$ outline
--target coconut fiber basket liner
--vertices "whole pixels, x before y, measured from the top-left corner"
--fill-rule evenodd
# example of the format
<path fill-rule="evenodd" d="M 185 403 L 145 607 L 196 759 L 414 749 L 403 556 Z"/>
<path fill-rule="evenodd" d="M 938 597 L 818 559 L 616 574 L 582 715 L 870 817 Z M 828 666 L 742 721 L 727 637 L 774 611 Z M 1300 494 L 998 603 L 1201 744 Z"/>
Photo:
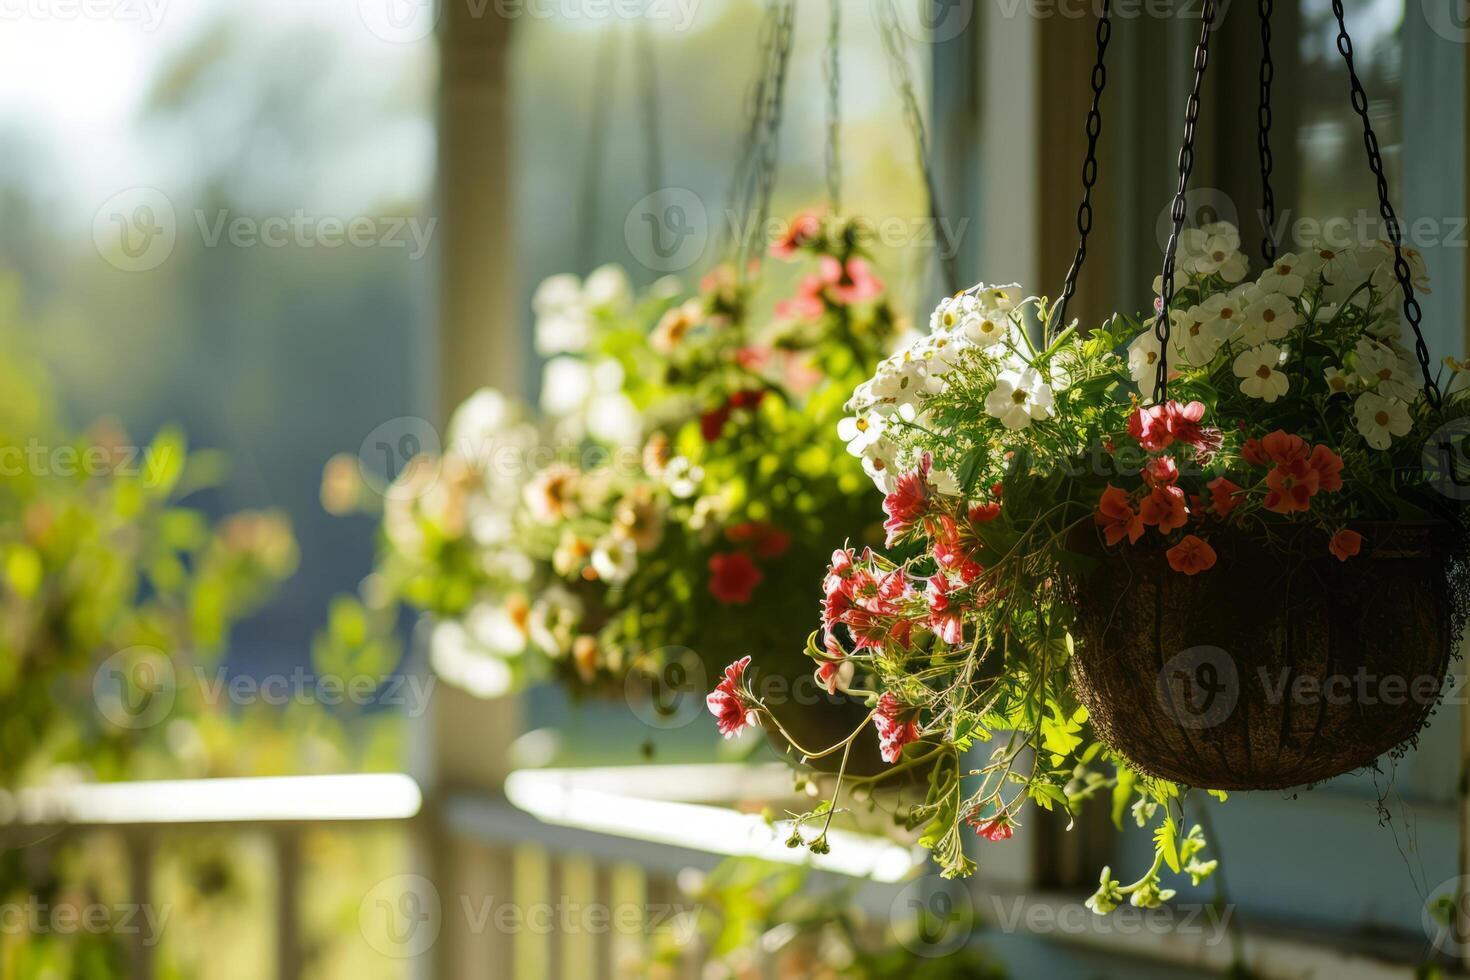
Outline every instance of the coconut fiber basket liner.
<path fill-rule="evenodd" d="M 1363 767 L 1415 737 L 1433 708 L 1465 624 L 1467 576 L 1461 524 L 1361 524 L 1362 553 L 1342 563 L 1328 553 L 1326 535 L 1317 528 L 1287 528 L 1268 543 L 1261 536 L 1235 530 L 1210 537 L 1219 559 L 1215 567 L 1193 577 L 1174 572 L 1158 547 L 1110 552 L 1099 570 L 1076 582 L 1076 651 L 1071 663 L 1075 687 L 1101 739 L 1146 773 L 1196 787 L 1233 790 L 1277 789 L 1313 783 Z"/>

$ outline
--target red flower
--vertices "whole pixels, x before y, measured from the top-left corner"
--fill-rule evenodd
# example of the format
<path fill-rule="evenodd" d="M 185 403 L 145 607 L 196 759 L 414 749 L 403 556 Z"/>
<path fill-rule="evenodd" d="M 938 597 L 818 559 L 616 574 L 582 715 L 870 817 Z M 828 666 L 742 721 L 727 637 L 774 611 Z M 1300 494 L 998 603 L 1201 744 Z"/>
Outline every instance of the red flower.
<path fill-rule="evenodd" d="M 883 508 L 889 519 L 884 523 L 887 547 L 893 547 L 926 513 L 932 494 L 927 478 L 933 460 L 926 452 L 918 467 L 898 477 L 892 492 L 884 498 Z"/>
<path fill-rule="evenodd" d="M 701 415 L 700 422 L 701 433 L 706 442 L 715 442 L 720 438 L 729 419 L 731 412 L 730 406 L 727 404 L 705 412 Z"/>
<path fill-rule="evenodd" d="M 1169 486 L 1177 482 L 1179 472 L 1175 460 L 1170 456 L 1162 456 L 1149 459 L 1141 474 L 1145 483 L 1150 487 Z"/>
<path fill-rule="evenodd" d="M 763 575 L 748 555 L 743 552 L 712 555 L 707 563 L 711 576 L 708 588 L 712 595 L 723 604 L 743 604 L 749 601 L 754 590 L 763 579 Z"/>
<path fill-rule="evenodd" d="M 1260 443 L 1261 449 L 1269 459 L 1279 464 L 1306 460 L 1310 454 L 1310 447 L 1300 436 L 1288 433 L 1283 430 L 1277 430 L 1262 438 Z"/>
<path fill-rule="evenodd" d="M 1222 518 L 1226 518 L 1240 503 L 1238 496 L 1244 492 L 1242 488 L 1222 475 L 1206 485 L 1211 493 L 1211 506 L 1217 515 Z"/>
<path fill-rule="evenodd" d="M 734 392 L 729 398 L 728 405 L 730 409 L 755 409 L 765 397 L 766 393 L 765 389 L 746 389 Z"/>
<path fill-rule="evenodd" d="M 1307 462 L 1317 475 L 1318 489 L 1324 492 L 1335 492 L 1341 489 L 1343 485 L 1341 474 L 1344 464 L 1340 456 L 1324 445 L 1317 445 L 1313 450 Z"/>
<path fill-rule="evenodd" d="M 940 567 L 958 576 L 962 583 L 969 584 L 983 573 L 983 567 L 972 557 L 979 540 L 973 535 L 973 524 L 969 530 L 962 529 L 957 521 L 950 514 L 940 514 L 929 529 L 933 540 L 932 553 Z"/>
<path fill-rule="evenodd" d="M 886 692 L 880 697 L 874 717 L 874 721 L 880 741 L 880 754 L 884 761 L 894 763 L 899 759 L 903 746 L 918 740 L 917 710 L 902 705 L 891 692 Z"/>
<path fill-rule="evenodd" d="M 1217 559 L 1216 553 L 1210 545 L 1196 535 L 1191 534 L 1186 536 L 1175 546 L 1166 552 L 1166 557 L 1172 569 L 1186 575 L 1193 575 L 1213 567 Z"/>
<path fill-rule="evenodd" d="M 823 584 L 824 594 L 830 597 L 834 593 L 843 588 L 845 583 L 851 580 L 854 574 L 854 553 L 851 548 L 834 550 L 828 571 Z"/>
<path fill-rule="evenodd" d="M 969 505 L 967 516 L 972 525 L 987 523 L 998 517 L 1001 509 L 1001 503 L 998 499 L 989 502 L 981 503 L 973 502 Z"/>
<path fill-rule="evenodd" d="M 1362 546 L 1362 537 L 1358 532 L 1344 528 L 1334 534 L 1329 543 L 1329 552 L 1343 562 L 1349 558 L 1359 554 Z"/>
<path fill-rule="evenodd" d="M 941 639 L 953 647 L 963 642 L 963 628 L 960 613 L 951 599 L 953 589 L 946 576 L 943 572 L 929 578 L 925 594 L 930 614 L 927 625 Z"/>
<path fill-rule="evenodd" d="M 820 319 L 826 310 L 822 297 L 824 282 L 817 276 L 806 276 L 799 282 L 796 296 L 777 301 L 773 310 L 775 318 L 780 321 L 814 321 Z"/>
<path fill-rule="evenodd" d="M 751 656 L 746 656 L 725 667 L 724 677 L 707 696 L 706 703 L 710 712 L 715 716 L 718 730 L 726 738 L 733 737 L 745 728 L 756 724 L 756 714 L 742 686 L 744 669 L 750 664 Z"/>
<path fill-rule="evenodd" d="M 770 246 L 769 252 L 774 258 L 785 259 L 792 257 L 797 250 L 817 238 L 822 228 L 822 211 L 811 210 L 799 213 L 792 218 L 778 240 Z"/>
<path fill-rule="evenodd" d="M 974 829 L 979 837 L 992 842 L 997 842 L 1013 838 L 1013 826 L 1006 814 L 999 814 L 987 820 L 983 819 L 976 813 L 966 818 L 966 823 Z"/>
<path fill-rule="evenodd" d="M 1140 503 L 1139 518 L 1144 525 L 1156 525 L 1161 533 L 1167 534 L 1187 523 L 1188 512 L 1183 490 L 1176 486 L 1158 486 Z"/>
<path fill-rule="evenodd" d="M 734 525 L 726 529 L 725 536 L 731 543 L 750 543 L 757 557 L 768 559 L 778 557 L 789 549 L 790 535 L 769 523 L 756 521 Z"/>
<path fill-rule="evenodd" d="M 1109 485 L 1101 496 L 1094 518 L 1095 522 L 1104 529 L 1105 539 L 1110 546 L 1115 546 L 1126 536 L 1130 544 L 1135 543 L 1143 535 L 1145 528 L 1143 522 L 1133 508 L 1128 496 L 1123 490 Z"/>
<path fill-rule="evenodd" d="M 1241 456 L 1248 463 L 1259 466 L 1265 465 L 1270 461 L 1264 449 L 1260 440 L 1251 439 L 1243 443 L 1241 449 Z"/>
<path fill-rule="evenodd" d="M 1266 481 L 1269 490 L 1262 504 L 1266 509 L 1282 514 L 1305 511 L 1310 508 L 1310 500 L 1319 488 L 1319 472 L 1311 467 L 1306 458 L 1302 457 L 1288 462 L 1280 462 L 1268 473 Z"/>
<path fill-rule="evenodd" d="M 1182 404 L 1176 401 L 1169 401 L 1162 405 L 1136 408 L 1128 420 L 1128 432 L 1147 450 L 1156 451 L 1166 448 L 1175 441 L 1182 441 L 1199 449 L 1213 451 L 1220 444 L 1217 430 L 1203 428 L 1200 423 L 1205 413 L 1205 406 L 1199 401 Z"/>

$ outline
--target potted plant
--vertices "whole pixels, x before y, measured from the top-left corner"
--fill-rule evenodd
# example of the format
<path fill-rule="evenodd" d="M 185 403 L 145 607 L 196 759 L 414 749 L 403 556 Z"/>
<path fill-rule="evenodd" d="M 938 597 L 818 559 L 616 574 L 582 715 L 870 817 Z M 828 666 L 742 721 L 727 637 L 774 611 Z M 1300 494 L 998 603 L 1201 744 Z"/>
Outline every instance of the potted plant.
<path fill-rule="evenodd" d="M 1137 881 L 1124 886 L 1106 870 L 1090 906 L 1103 913 L 1123 899 L 1148 907 L 1167 899 L 1163 868 L 1201 880 L 1214 870 L 1200 828 L 1185 822 L 1184 800 L 1191 787 L 1213 791 L 1295 785 L 1360 767 L 1411 739 L 1432 707 L 1466 618 L 1465 524 L 1422 454 L 1433 433 L 1453 433 L 1468 413 L 1457 366 L 1442 407 L 1424 391 L 1428 378 L 1401 337 L 1397 248 L 1377 241 L 1284 254 L 1251 280 L 1235 229 L 1222 223 L 1184 232 L 1179 241 L 1180 287 L 1155 303 L 1161 324 L 1118 315 L 1089 333 L 1055 322 L 1047 299 L 1021 296 L 1018 286 L 974 287 L 937 305 L 929 334 L 883 362 L 849 402 L 848 442 L 882 490 L 889 552 L 839 548 L 824 581 L 822 626 L 807 648 L 817 662 L 855 671 L 852 692 L 869 710 L 850 742 L 871 724 L 892 771 L 931 764 L 926 797 L 903 813 L 949 876 L 973 871 L 963 838 L 1009 839 L 1026 801 L 1068 812 L 1110 790 L 1115 822 L 1127 811 L 1155 830 L 1156 860 Z M 709 699 L 727 725 L 766 720 L 746 667 L 737 663 Z M 844 784 L 841 777 L 827 803 L 797 819 L 796 839 L 820 851 Z M 1427 285 L 1421 258 L 1402 250 L 1416 289 Z M 1340 697 L 1343 680 L 1372 688 Z"/>

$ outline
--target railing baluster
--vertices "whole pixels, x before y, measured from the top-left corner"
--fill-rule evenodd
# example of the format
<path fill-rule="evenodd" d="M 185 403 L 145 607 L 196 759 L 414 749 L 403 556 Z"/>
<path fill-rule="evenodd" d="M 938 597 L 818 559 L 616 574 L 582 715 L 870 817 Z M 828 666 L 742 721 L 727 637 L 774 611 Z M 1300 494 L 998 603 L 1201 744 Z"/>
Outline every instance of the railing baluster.
<path fill-rule="evenodd" d="M 276 870 L 275 884 L 276 922 L 276 980 L 299 980 L 303 969 L 300 927 L 300 830 L 293 825 L 283 825 L 274 829 L 271 840 L 274 846 Z"/>
<path fill-rule="evenodd" d="M 136 911 L 135 919 L 146 921 L 148 917 L 143 914 L 149 910 L 152 899 L 153 875 L 154 838 L 151 832 L 141 829 L 127 833 L 124 838 L 128 861 L 130 901 Z M 130 952 L 131 968 L 134 980 L 153 980 L 155 973 L 155 952 L 154 945 L 161 937 L 151 935 L 150 930 L 140 929 L 133 933 Z"/>

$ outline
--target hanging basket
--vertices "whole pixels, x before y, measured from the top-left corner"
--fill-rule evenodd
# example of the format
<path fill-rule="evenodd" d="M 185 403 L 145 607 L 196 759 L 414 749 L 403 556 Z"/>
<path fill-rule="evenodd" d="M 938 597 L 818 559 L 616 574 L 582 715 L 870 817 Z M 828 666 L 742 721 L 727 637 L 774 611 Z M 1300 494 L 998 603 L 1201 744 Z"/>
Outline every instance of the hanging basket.
<path fill-rule="evenodd" d="M 1196 787 L 1233 790 L 1277 789 L 1314 783 L 1363 767 L 1416 736 L 1436 702 L 1464 624 L 1464 580 L 1457 527 L 1448 524 L 1362 524 L 1363 553 L 1342 563 L 1328 553 L 1322 531 L 1294 527 L 1269 543 L 1240 531 L 1216 535 L 1217 567 L 1192 577 L 1173 571 L 1158 548 L 1109 555 L 1102 568 L 1077 584 L 1077 646 L 1072 666 L 1075 688 L 1101 738 L 1146 773 Z"/>

